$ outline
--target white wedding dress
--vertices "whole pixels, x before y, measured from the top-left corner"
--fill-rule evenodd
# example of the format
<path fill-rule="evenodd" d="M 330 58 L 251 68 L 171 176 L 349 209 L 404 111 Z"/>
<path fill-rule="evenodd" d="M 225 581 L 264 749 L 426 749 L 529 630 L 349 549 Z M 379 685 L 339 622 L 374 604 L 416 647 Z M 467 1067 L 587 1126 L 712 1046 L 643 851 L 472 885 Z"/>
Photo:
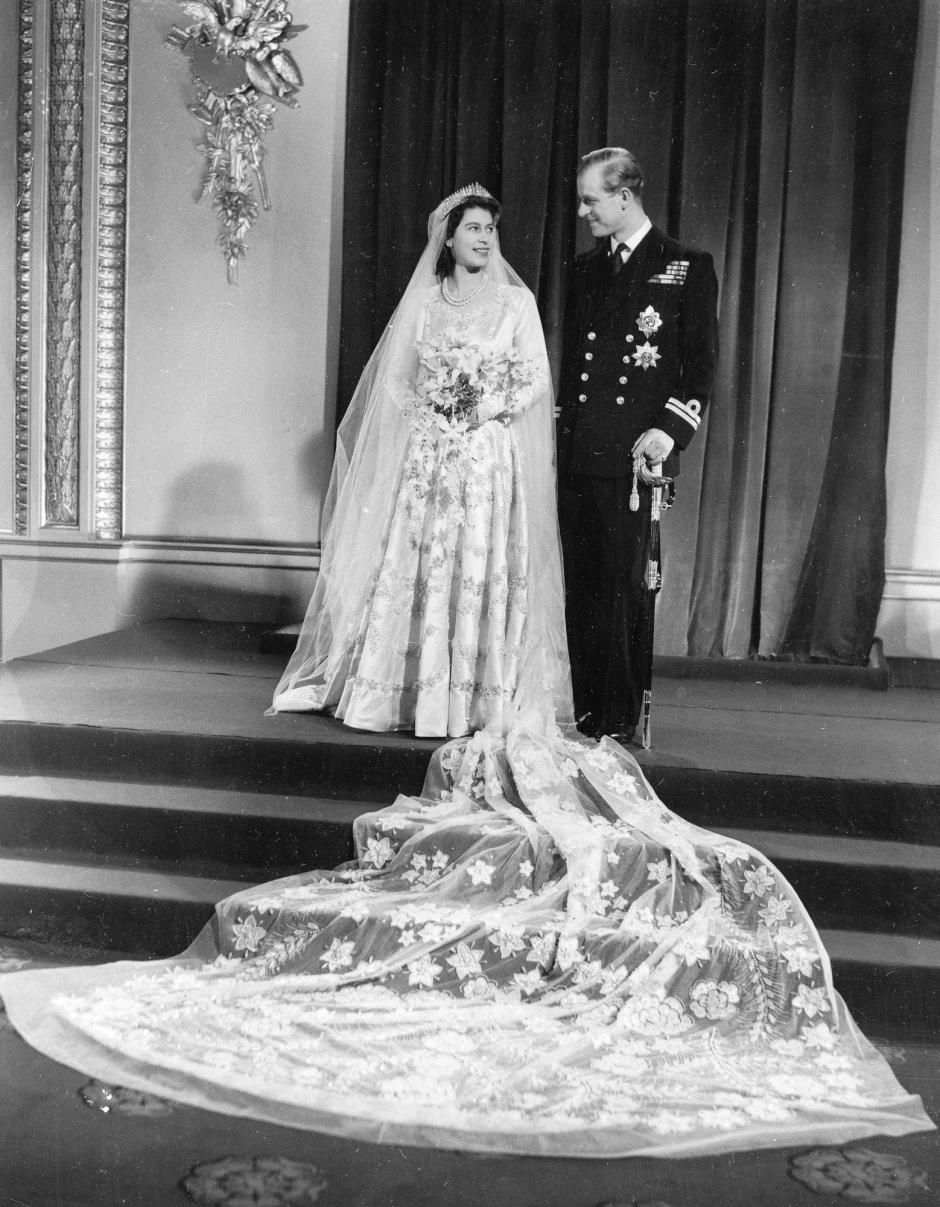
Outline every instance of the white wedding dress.
<path fill-rule="evenodd" d="M 436 285 L 415 294 L 400 320 L 412 333 L 393 366 L 388 384 L 409 434 L 373 579 L 356 627 L 320 682 L 298 683 L 289 677 L 274 699 L 276 710 L 328 709 L 350 726 L 371 731 L 412 730 L 419 736 L 460 736 L 502 721 L 504 710 L 514 697 L 528 609 L 530 553 L 526 490 L 513 428 L 533 401 L 549 406 L 548 367 L 538 314 L 529 291 L 490 282 L 468 307 L 454 307 Z M 476 426 L 451 425 L 439 419 L 421 396 L 429 374 L 414 349 L 447 339 L 456 359 L 469 366 L 516 351 L 532 366 L 528 382 L 478 409 Z"/>
<path fill-rule="evenodd" d="M 372 1141 L 551 1156 L 687 1155 L 930 1130 L 934 1125 L 855 1026 L 834 988 L 829 961 L 807 913 L 783 876 L 755 850 L 683 822 L 657 799 L 633 757 L 607 738 L 597 745 L 573 731 L 552 463 L 551 398 L 546 368 L 529 374 L 528 386 L 501 392 L 479 425 L 455 435 L 432 433 L 410 409 L 423 395 L 415 344 L 446 334 L 470 355 L 515 347 L 545 365 L 534 300 L 495 254 L 490 288 L 460 319 L 441 308 L 432 280 L 448 202 L 431 217 L 429 247 L 340 430 L 320 577 L 297 650 L 277 692 L 276 708 L 330 707 L 359 726 L 464 733 L 432 756 L 423 792 L 357 819 L 354 864 L 264 884 L 224 900 L 192 947 L 174 960 L 0 975 L 0 993 L 12 1024 L 39 1050 L 102 1080 L 236 1115 Z"/>
<path fill-rule="evenodd" d="M 271 712 L 329 711 L 351 727 L 370 731 L 411 730 L 419 736 L 458 737 L 486 727 L 504 733 L 521 711 L 553 717 L 559 725 L 574 724 L 564 616 L 564 589 L 555 492 L 553 395 L 545 341 L 534 296 L 503 258 L 495 239 L 484 271 L 470 293 L 456 300 L 436 274 L 450 213 L 470 194 L 467 189 L 445 200 L 430 217 L 428 245 L 358 384 L 338 431 L 332 476 L 324 504 L 322 545 L 317 579 L 295 650 L 275 691 Z"/>

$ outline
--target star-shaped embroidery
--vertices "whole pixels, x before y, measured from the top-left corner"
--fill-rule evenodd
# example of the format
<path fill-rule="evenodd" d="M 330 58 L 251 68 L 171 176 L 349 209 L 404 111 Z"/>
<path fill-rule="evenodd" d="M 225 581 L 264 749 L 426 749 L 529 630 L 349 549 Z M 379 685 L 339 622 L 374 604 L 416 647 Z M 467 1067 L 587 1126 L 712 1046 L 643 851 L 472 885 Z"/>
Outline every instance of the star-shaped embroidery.
<path fill-rule="evenodd" d="M 643 334 L 648 338 L 662 327 L 662 320 L 660 316 L 650 304 L 638 317 L 636 325 Z"/>
<path fill-rule="evenodd" d="M 652 346 L 648 340 L 645 344 L 637 347 L 632 355 L 636 365 L 645 371 L 656 366 L 657 361 L 661 358 L 658 350 L 658 346 Z"/>

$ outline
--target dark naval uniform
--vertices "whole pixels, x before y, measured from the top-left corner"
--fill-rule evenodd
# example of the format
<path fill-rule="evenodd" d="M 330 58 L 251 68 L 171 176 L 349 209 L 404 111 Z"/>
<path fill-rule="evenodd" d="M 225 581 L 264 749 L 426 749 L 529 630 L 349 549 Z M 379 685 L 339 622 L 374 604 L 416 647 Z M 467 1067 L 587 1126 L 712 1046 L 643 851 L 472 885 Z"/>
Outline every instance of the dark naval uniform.
<path fill-rule="evenodd" d="M 565 565 L 567 622 L 577 716 L 591 714 L 582 726 L 587 732 L 629 734 L 637 727 L 651 665 L 653 596 L 646 583 L 651 537 L 651 491 L 640 485 L 638 511 L 629 510 L 633 474 L 632 445 L 649 428 L 659 428 L 674 439 L 675 447 L 662 472 L 676 476 L 679 456 L 699 427 L 710 399 L 717 358 L 717 283 L 711 255 L 681 245 L 653 226 L 615 275 L 608 239 L 571 264 L 566 308 L 558 428 L 559 504 Z"/>

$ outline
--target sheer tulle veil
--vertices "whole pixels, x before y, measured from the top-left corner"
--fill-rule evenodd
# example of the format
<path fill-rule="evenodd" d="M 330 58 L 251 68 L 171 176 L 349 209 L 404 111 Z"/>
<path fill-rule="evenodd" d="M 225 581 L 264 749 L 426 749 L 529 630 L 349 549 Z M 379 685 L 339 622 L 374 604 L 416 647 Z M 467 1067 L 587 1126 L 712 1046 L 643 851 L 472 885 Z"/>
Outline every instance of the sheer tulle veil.
<path fill-rule="evenodd" d="M 320 566 L 317 580 L 295 651 L 277 688 L 272 712 L 310 709 L 311 689 L 331 681 L 342 669 L 373 585 L 405 456 L 410 427 L 402 411 L 413 376 L 416 343 L 424 305 L 439 283 L 435 270 L 446 234 L 448 213 L 467 196 L 490 195 L 476 183 L 445 199 L 429 217 L 427 245 L 407 286 L 364 371 L 338 431 L 333 469 L 323 509 Z M 555 488 L 554 429 L 551 381 L 545 349 L 541 341 L 545 388 L 533 404 L 513 422 L 530 525 L 529 607 L 522 658 L 510 716 L 525 716 L 527 724 L 573 726 L 573 712 L 564 619 L 564 595 Z M 522 280 L 503 258 L 497 241 L 485 271 L 493 284 L 529 292 Z"/>

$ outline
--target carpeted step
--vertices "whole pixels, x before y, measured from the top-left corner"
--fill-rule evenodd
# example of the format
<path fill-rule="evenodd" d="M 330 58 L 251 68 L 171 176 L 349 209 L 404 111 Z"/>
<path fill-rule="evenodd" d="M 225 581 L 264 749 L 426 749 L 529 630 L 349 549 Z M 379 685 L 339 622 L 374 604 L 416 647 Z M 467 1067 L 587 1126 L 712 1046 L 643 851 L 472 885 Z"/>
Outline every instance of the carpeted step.
<path fill-rule="evenodd" d="M 795 889 L 818 926 L 856 931 L 864 928 L 880 935 L 898 932 L 940 940 L 940 847 L 769 831 L 747 831 L 727 828 L 723 833 L 758 849 L 777 866 Z"/>
<path fill-rule="evenodd" d="M 428 743 L 376 741 L 269 739 L 213 734 L 10 720 L 0 722 L 0 772 L 15 774 L 43 773 L 58 776 L 99 779 L 124 779 L 130 771 L 138 781 L 300 797 L 349 798 L 388 803 L 400 792 L 415 793 L 421 790 L 431 747 Z"/>
<path fill-rule="evenodd" d="M 49 775 L 98 779 L 122 779 L 131 774 L 140 781 L 325 799 L 354 799 L 377 804 L 390 803 L 398 793 L 419 793 L 435 742 L 394 735 L 351 734 L 334 723 L 303 738 L 251 736 L 12 720 L 0 721 L 0 773 L 27 775 L 40 771 Z M 685 819 L 720 832 L 729 827 L 805 833 L 894 842 L 916 837 L 919 842 L 940 847 L 940 783 L 894 782 L 872 779 L 719 770 L 660 761 L 654 752 L 639 752 L 645 774 L 664 801 Z"/>
<path fill-rule="evenodd" d="M 781 683 L 811 686 L 846 686 L 885 692 L 891 685 L 891 673 L 879 642 L 877 655 L 865 666 L 852 666 L 821 662 L 805 662 L 782 659 L 729 659 L 658 655 L 653 660 L 654 682 L 663 679 L 723 680 L 741 683 Z"/>
<path fill-rule="evenodd" d="M 940 1039 L 940 1024 L 936 1005 L 940 991 L 940 941 L 903 934 L 878 935 L 852 930 L 821 930 L 820 935 L 831 957 L 835 986 L 845 999 L 862 1030 L 871 1035 L 903 1038 L 905 1042 L 937 1044 Z"/>
<path fill-rule="evenodd" d="M 643 771 L 664 802 L 688 821 L 724 833 L 730 828 L 894 842 L 913 839 L 932 846 L 940 846 L 940 783 L 893 782 L 879 779 L 828 777 L 812 775 L 741 772 L 689 766 L 664 765 L 642 759 Z"/>
<path fill-rule="evenodd" d="M 655 655 L 653 662 L 654 679 L 667 678 L 706 680 L 721 679 L 737 682 L 768 681 L 830 686 L 839 685 L 857 686 L 869 690 L 888 690 L 892 681 L 890 668 L 881 648 L 881 641 L 876 641 L 869 664 L 865 666 L 850 666 L 816 661 L 806 662 L 789 660 L 700 658 L 685 656 Z M 276 628 L 265 629 L 260 633 L 258 649 L 261 654 L 280 656 L 287 660 L 293 652 L 303 625 L 297 622 Z"/>
<path fill-rule="evenodd" d="M 105 864 L 133 867 L 170 865 L 188 875 L 259 882 L 317 867 L 331 867 L 353 856 L 351 822 L 370 807 L 361 801 L 307 798 L 172 785 L 45 776 L 0 776 L 0 854 L 12 855 L 22 849 L 49 850 L 63 857 L 96 858 Z"/>
<path fill-rule="evenodd" d="M 315 868 L 328 868 L 352 857 L 352 821 L 374 806 L 351 799 L 308 798 L 181 786 L 57 777 L 0 775 L 0 853 L 14 858 L 33 857 L 34 852 L 48 852 L 62 859 L 97 860 L 102 866 L 179 872 L 186 875 L 255 883 Z M 940 939 L 940 848 L 734 828 L 722 832 L 759 849 L 783 871 L 820 925 L 841 928 L 867 928 L 874 932 L 900 931 Z"/>
<path fill-rule="evenodd" d="M 215 902 L 246 886 L 241 882 L 195 877 L 161 871 L 106 867 L 98 863 L 81 863 L 49 860 L 0 858 L 0 932 L 10 937 L 60 944 L 75 944 L 129 953 L 166 956 L 183 950 L 212 916 Z"/>

